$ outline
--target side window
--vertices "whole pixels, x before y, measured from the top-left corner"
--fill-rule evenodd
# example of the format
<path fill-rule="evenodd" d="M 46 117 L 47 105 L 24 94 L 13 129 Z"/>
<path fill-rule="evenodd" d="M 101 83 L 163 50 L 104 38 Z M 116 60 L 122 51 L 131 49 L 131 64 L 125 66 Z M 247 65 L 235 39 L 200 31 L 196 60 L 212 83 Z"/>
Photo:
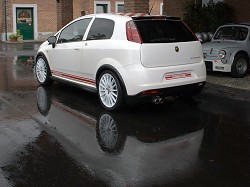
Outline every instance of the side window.
<path fill-rule="evenodd" d="M 95 40 L 106 39 L 110 39 L 112 37 L 113 33 L 114 25 L 114 21 L 112 20 L 101 18 L 96 18 L 93 23 L 88 34 L 87 39 L 88 40 Z"/>
<path fill-rule="evenodd" d="M 70 25 L 63 30 L 62 30 L 58 39 L 58 43 L 62 43 L 73 42 L 82 41 L 84 34 L 91 20 L 91 18 L 87 18 L 75 22 Z"/>

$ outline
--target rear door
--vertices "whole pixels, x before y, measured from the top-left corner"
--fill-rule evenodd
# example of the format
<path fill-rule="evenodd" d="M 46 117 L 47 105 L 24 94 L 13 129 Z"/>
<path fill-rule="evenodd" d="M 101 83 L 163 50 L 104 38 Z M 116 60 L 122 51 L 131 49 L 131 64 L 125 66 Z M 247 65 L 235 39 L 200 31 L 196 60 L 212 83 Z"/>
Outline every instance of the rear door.
<path fill-rule="evenodd" d="M 141 48 L 141 61 L 144 66 L 150 68 L 155 67 L 159 67 L 174 66 L 195 63 L 202 61 L 202 54 L 201 45 L 192 32 L 179 20 L 154 19 L 148 20 L 139 20 L 135 21 L 137 27 L 140 33 L 143 42 Z"/>

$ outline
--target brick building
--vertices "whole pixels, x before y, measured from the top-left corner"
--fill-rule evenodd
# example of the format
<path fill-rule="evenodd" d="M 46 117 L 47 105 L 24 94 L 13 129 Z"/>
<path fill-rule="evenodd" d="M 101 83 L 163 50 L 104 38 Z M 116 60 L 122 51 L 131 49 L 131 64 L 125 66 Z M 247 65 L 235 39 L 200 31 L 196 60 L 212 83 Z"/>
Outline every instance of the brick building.
<path fill-rule="evenodd" d="M 8 39 L 9 35 L 17 32 L 15 31 L 20 30 L 24 40 L 42 40 L 46 38 L 50 34 L 55 32 L 62 27 L 67 23 L 73 19 L 81 15 L 82 10 L 84 10 L 86 14 L 98 13 L 103 12 L 124 12 L 124 4 L 127 8 L 128 6 L 127 11 L 132 12 L 149 12 L 149 7 L 153 6 L 152 10 L 152 14 L 161 14 L 162 10 L 163 0 L 117 0 L 45 0 L 41 1 L 37 0 L 0 0 L 0 40 L 4 41 Z"/>
<path fill-rule="evenodd" d="M 153 14 L 162 14 L 174 16 L 183 17 L 183 3 L 186 1 L 194 1 L 201 4 L 208 1 L 211 2 L 211 0 L 137 0 L 42 0 L 44 1 L 36 0 L 0 0 L 0 25 L 0 40 L 5 41 L 10 34 L 14 33 L 18 30 L 20 30 L 24 40 L 44 40 L 47 36 L 55 32 L 73 19 L 81 15 L 81 11 L 84 10 L 86 14 L 105 12 L 139 12 L 148 13 L 149 11 Z M 243 0 L 239 4 L 237 0 L 223 0 L 233 9 L 235 17 L 235 22 L 250 22 L 250 14 L 247 13 L 250 8 L 250 0 Z M 214 0 L 215 2 L 219 0 Z"/>

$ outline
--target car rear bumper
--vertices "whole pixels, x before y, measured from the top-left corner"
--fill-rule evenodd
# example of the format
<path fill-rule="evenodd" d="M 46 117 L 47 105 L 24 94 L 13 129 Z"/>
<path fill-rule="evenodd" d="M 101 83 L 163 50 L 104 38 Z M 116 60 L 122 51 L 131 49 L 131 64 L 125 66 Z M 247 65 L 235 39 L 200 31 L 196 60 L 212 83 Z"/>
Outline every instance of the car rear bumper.
<path fill-rule="evenodd" d="M 140 64 L 136 64 L 132 65 L 119 69 L 119 74 L 120 73 L 126 88 L 126 95 L 131 96 L 135 96 L 142 92 L 150 90 L 159 90 L 170 89 L 173 87 L 177 87 L 181 86 L 190 85 L 206 81 L 206 70 L 204 61 L 200 61 L 202 62 L 192 64 L 188 64 L 175 66 L 165 67 L 150 68 L 146 68 Z"/>
<path fill-rule="evenodd" d="M 173 96 L 192 96 L 197 94 L 201 92 L 206 82 L 204 81 L 205 82 L 200 82 L 192 84 L 185 85 L 173 87 L 159 89 L 153 90 L 157 92 L 158 93 L 152 94 L 144 94 L 144 92 L 142 92 L 134 96 L 128 96 L 126 97 L 126 101 L 128 104 L 132 104 L 139 103 L 148 102 L 152 101 L 152 103 L 155 98 L 160 98 L 164 100 L 166 97 Z"/>

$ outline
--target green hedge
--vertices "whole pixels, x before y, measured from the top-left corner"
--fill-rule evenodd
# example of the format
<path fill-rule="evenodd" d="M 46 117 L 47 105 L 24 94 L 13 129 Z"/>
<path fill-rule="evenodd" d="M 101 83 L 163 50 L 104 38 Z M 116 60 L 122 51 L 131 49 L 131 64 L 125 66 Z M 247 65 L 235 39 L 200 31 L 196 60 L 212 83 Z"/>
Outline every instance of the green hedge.
<path fill-rule="evenodd" d="M 232 11 L 225 3 L 221 2 L 219 2 L 215 4 L 212 5 L 214 6 L 207 5 L 209 6 L 196 6 L 194 2 L 190 2 L 186 2 L 184 6 L 184 20 L 186 24 L 190 27 L 192 31 L 197 32 L 215 32 L 216 29 L 220 26 L 226 23 L 231 23 L 233 19 L 233 15 Z"/>

